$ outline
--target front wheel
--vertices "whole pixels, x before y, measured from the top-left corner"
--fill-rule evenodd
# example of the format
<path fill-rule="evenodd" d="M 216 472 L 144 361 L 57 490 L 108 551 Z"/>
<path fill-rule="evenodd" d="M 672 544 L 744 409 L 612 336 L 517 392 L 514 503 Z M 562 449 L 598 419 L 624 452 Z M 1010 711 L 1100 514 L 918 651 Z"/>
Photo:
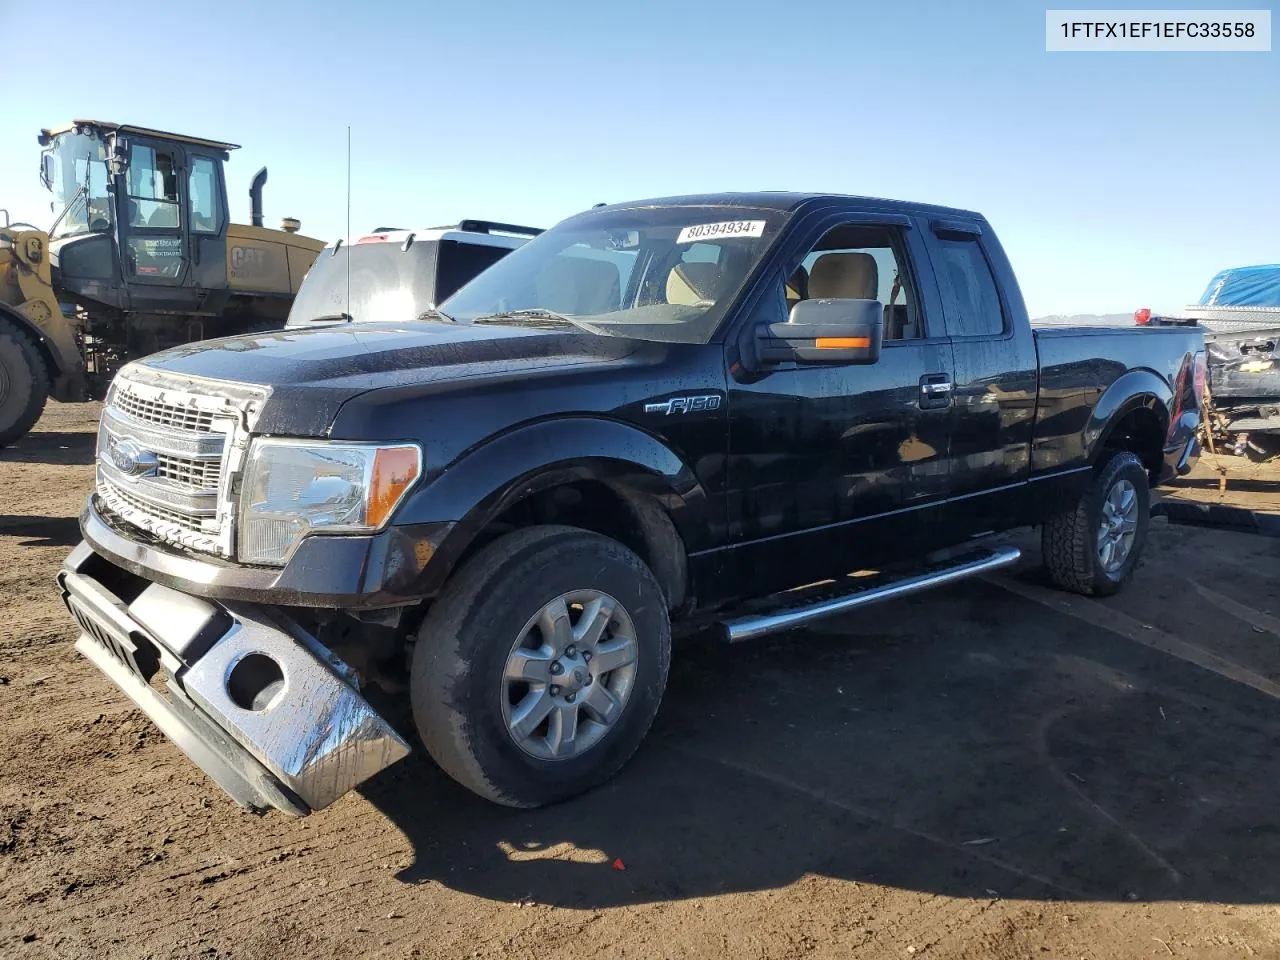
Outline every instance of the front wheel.
<path fill-rule="evenodd" d="M 606 537 L 574 528 L 549 526 L 516 531 L 485 547 L 457 572 L 424 619 L 414 650 L 411 673 L 411 698 L 416 725 L 429 754 L 446 773 L 481 797 L 512 807 L 537 807 L 581 793 L 611 778 L 635 752 L 655 717 L 666 682 L 670 655 L 670 628 L 664 596 L 651 571 L 630 549 Z"/>
<path fill-rule="evenodd" d="M 0 447 L 11 445 L 25 436 L 39 419 L 45 407 L 50 387 L 48 371 L 37 347 L 13 321 L 0 316 Z"/>
<path fill-rule="evenodd" d="M 1119 591 L 1135 570 L 1146 539 L 1150 513 L 1150 496 L 1147 470 L 1136 455 L 1128 451 L 1115 454 L 1105 463 L 1074 507 L 1050 519 L 1044 526 L 1042 537 L 1043 558 L 1051 579 L 1061 588 L 1084 595 L 1110 595 Z"/>

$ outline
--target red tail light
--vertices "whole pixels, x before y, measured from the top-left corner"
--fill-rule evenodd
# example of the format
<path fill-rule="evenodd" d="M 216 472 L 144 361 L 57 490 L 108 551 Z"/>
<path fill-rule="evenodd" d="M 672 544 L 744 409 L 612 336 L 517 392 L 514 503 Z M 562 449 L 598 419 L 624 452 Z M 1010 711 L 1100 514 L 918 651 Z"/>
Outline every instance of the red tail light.
<path fill-rule="evenodd" d="M 1145 307 L 1135 311 L 1134 320 L 1137 325 L 1145 325 L 1149 324 L 1151 317 L 1151 313 L 1150 309 Z"/>
<path fill-rule="evenodd" d="M 1194 386 L 1197 404 L 1202 406 L 1204 402 L 1205 390 L 1208 376 L 1207 357 L 1205 351 L 1198 351 L 1194 357 Z"/>

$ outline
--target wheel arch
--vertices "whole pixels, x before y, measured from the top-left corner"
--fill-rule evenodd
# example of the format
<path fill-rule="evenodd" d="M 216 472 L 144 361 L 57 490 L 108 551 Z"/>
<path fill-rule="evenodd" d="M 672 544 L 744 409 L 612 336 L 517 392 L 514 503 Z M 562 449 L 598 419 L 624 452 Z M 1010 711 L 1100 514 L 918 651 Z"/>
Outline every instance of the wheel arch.
<path fill-rule="evenodd" d="M 1152 475 L 1158 475 L 1162 466 L 1165 441 L 1168 434 L 1174 397 L 1170 386 L 1152 370 L 1140 369 L 1127 372 L 1111 384 L 1095 404 L 1085 431 L 1085 444 L 1089 459 L 1095 468 L 1102 465 L 1107 451 L 1128 450 L 1137 454 Z"/>
<path fill-rule="evenodd" d="M 397 514 L 397 524 L 444 522 L 454 524 L 429 564 L 432 585 L 439 585 L 463 561 L 504 532 L 535 524 L 554 523 L 580 527 L 617 539 L 638 554 L 652 569 L 673 609 L 688 601 L 688 554 L 701 546 L 697 538 L 706 528 L 707 499 L 690 466 L 660 440 L 628 424 L 597 418 L 558 418 L 510 431 L 472 450 L 423 486 Z"/>

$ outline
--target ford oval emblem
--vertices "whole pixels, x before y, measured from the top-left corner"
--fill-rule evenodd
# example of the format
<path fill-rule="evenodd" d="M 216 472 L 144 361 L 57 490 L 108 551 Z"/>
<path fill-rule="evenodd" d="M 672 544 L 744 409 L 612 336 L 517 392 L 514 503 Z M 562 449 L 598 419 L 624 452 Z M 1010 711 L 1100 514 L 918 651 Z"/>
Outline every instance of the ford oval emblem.
<path fill-rule="evenodd" d="M 131 477 L 139 477 L 154 474 L 158 467 L 158 458 L 153 452 L 142 449 L 135 441 L 128 438 L 114 441 L 109 448 L 108 457 L 113 466 L 121 472 Z"/>

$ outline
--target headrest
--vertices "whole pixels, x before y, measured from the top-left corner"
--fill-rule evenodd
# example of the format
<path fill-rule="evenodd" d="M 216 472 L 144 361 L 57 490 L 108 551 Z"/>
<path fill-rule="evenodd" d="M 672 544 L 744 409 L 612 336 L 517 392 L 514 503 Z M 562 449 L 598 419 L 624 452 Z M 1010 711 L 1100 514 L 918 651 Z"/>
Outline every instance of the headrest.
<path fill-rule="evenodd" d="M 833 252 L 820 255 L 812 266 L 809 276 L 809 297 L 817 299 L 824 298 L 839 298 L 875 300 L 878 294 L 878 269 L 876 261 L 870 254 L 859 252 Z"/>
<path fill-rule="evenodd" d="M 616 265 L 608 261 L 561 255 L 549 262 L 536 278 L 535 284 L 539 305 L 573 316 L 598 314 L 618 310 L 620 297 L 620 275 Z"/>
<path fill-rule="evenodd" d="M 677 264 L 669 273 L 666 285 L 666 299 L 669 304 L 694 305 L 704 301 L 715 301 L 720 295 L 723 277 L 720 268 L 717 264 L 706 262 L 686 262 Z"/>

